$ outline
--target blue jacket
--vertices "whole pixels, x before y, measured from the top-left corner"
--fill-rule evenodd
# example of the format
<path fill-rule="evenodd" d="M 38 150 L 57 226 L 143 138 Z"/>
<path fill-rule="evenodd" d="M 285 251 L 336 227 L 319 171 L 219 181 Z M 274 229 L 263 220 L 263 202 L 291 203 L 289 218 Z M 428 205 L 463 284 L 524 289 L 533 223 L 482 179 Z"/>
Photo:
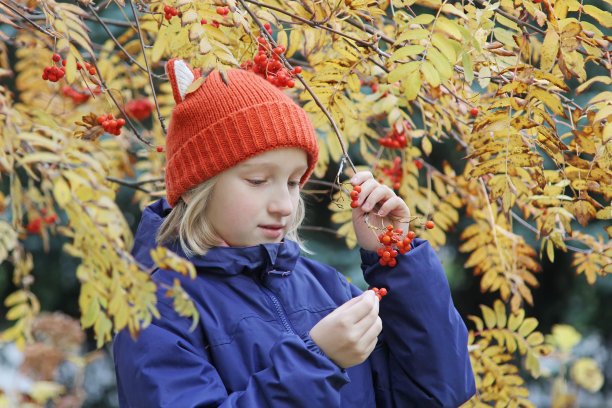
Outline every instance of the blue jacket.
<path fill-rule="evenodd" d="M 152 276 L 156 282 L 172 286 L 173 279 L 179 278 L 183 287 L 193 299 L 200 315 L 199 325 L 190 333 L 191 320 L 177 315 L 162 288 L 158 296 L 158 308 L 162 316 L 141 332 L 137 342 L 124 330 L 114 340 L 114 352 L 120 407 L 174 407 L 179 408 L 240 407 L 257 408 L 298 407 L 456 407 L 470 398 L 476 391 L 467 348 L 467 331 L 452 302 L 447 281 L 437 255 L 426 241 L 416 239 L 412 251 L 398 257 L 398 265 L 393 268 L 380 266 L 376 253 L 361 250 L 362 268 L 368 285 L 390 289 L 379 305 L 383 328 L 378 345 L 367 360 L 359 365 L 343 370 L 331 361 L 309 337 L 309 331 L 317 322 L 340 305 L 361 293 L 333 268 L 301 256 L 298 245 L 293 241 L 242 248 L 230 247 L 214 247 L 206 255 L 190 258 L 199 273 L 193 281 L 169 270 L 157 270 Z M 156 231 L 170 208 L 164 199 L 146 208 L 138 229 L 133 252 L 140 262 L 152 266 L 149 251 L 153 247 Z M 169 248 L 184 255 L 177 244 Z"/>

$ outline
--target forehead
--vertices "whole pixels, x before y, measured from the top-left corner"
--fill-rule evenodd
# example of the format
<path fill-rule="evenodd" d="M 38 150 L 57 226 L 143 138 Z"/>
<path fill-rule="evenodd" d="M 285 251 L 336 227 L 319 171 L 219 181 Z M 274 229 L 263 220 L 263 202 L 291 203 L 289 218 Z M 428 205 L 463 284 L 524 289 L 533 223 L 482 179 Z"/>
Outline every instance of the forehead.
<path fill-rule="evenodd" d="M 238 164 L 237 167 L 241 168 L 274 167 L 286 169 L 307 169 L 307 154 L 304 150 L 296 148 L 280 148 L 264 152 L 250 158 Z"/>

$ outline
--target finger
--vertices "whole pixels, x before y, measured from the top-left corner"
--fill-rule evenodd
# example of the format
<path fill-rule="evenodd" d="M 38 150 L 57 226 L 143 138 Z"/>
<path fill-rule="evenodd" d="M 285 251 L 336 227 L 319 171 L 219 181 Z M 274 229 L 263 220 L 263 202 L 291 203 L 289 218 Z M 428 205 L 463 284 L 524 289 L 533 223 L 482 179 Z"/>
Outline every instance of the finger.
<path fill-rule="evenodd" d="M 348 308 L 344 312 L 348 314 L 350 318 L 349 322 L 354 324 L 360 321 L 368 315 L 372 310 L 375 305 L 378 301 L 375 295 L 372 291 L 366 291 L 361 297 L 360 295 L 361 300 L 353 304 Z"/>
<path fill-rule="evenodd" d="M 378 185 L 367 197 L 365 201 L 361 207 L 363 211 L 367 212 L 373 210 L 378 203 L 382 204 L 396 195 L 393 192 L 388 186 Z"/>
<path fill-rule="evenodd" d="M 379 301 L 375 298 L 374 304 L 370 310 L 362 319 L 355 323 L 354 327 L 355 331 L 361 333 L 362 335 L 366 333 L 370 328 L 379 318 Z"/>
<path fill-rule="evenodd" d="M 367 198 L 371 193 L 373 191 L 379 186 L 379 183 L 375 180 L 372 178 L 370 178 L 366 180 L 360 185 L 362 190 L 359 194 L 358 203 L 361 206 Z"/>
<path fill-rule="evenodd" d="M 343 313 L 350 309 L 353 306 L 358 303 L 362 301 L 364 296 L 366 295 L 366 292 L 363 292 L 363 293 L 357 296 L 352 298 L 337 308 L 335 309 L 333 313 L 338 312 Z"/>
<path fill-rule="evenodd" d="M 376 345 L 378 340 L 378 336 L 382 330 L 382 320 L 378 317 L 374 323 L 370 327 L 366 333 L 365 332 L 360 341 L 361 342 L 360 346 L 367 350 L 369 355 Z"/>
<path fill-rule="evenodd" d="M 382 217 L 395 213 L 394 215 L 399 215 L 405 217 L 410 217 L 410 212 L 406 204 L 401 198 L 396 195 L 384 202 L 384 203 L 379 209 L 377 214 Z"/>
<path fill-rule="evenodd" d="M 369 171 L 360 171 L 362 172 L 357 172 L 351 179 L 350 181 L 352 185 L 357 186 L 355 185 L 360 185 L 369 179 L 373 179 L 373 174 Z"/>

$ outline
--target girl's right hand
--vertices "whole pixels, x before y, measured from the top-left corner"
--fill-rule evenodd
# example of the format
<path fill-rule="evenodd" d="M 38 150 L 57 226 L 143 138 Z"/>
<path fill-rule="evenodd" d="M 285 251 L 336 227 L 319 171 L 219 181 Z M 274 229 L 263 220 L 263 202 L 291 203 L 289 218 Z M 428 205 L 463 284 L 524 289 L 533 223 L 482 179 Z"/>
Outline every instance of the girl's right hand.
<path fill-rule="evenodd" d="M 348 301 L 319 321 L 310 331 L 310 337 L 314 342 L 334 363 L 343 368 L 347 368 L 361 363 L 367 359 L 377 343 L 377 337 L 382 329 L 382 321 L 378 315 L 379 309 L 379 301 L 372 290 L 367 290 L 363 294 Z"/>

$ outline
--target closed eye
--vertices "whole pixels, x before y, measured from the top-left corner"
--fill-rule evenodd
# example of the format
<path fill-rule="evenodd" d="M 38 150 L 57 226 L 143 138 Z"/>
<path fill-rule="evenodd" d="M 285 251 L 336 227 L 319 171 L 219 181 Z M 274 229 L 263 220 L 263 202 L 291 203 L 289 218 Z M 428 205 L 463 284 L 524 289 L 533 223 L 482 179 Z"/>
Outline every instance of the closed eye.
<path fill-rule="evenodd" d="M 247 180 L 247 182 L 253 185 L 261 185 L 265 183 L 265 180 Z"/>

